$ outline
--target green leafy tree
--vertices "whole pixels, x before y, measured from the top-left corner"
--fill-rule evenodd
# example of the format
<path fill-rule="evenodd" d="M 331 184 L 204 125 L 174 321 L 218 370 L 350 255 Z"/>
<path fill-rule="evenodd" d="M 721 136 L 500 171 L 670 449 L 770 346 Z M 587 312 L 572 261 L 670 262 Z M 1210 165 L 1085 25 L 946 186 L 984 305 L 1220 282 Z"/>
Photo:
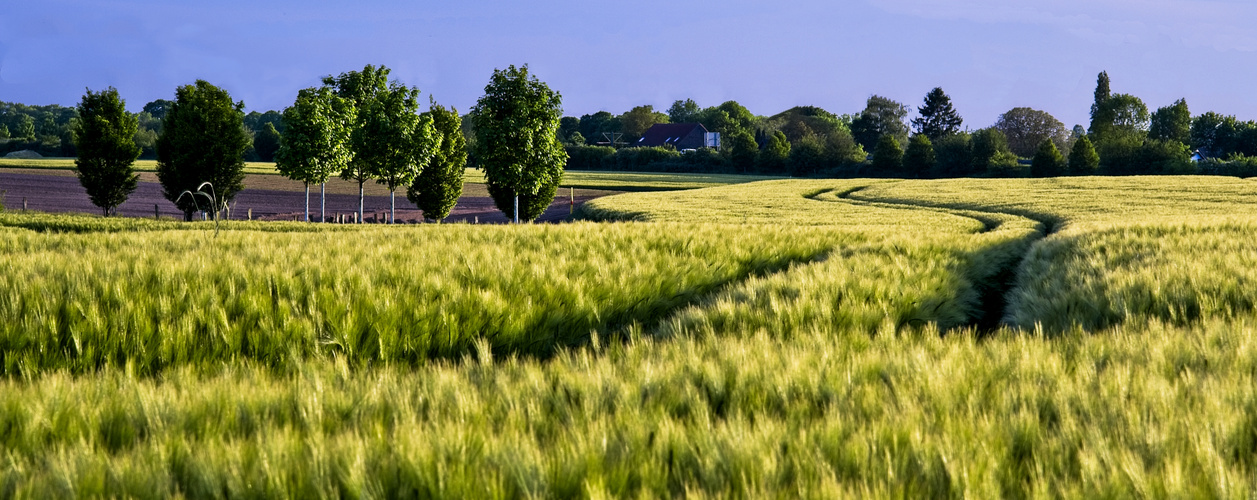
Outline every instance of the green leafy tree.
<path fill-rule="evenodd" d="M 845 168 L 862 166 L 867 159 L 867 153 L 854 139 L 850 133 L 843 129 L 838 129 L 820 139 L 824 147 L 824 161 L 832 167 Z"/>
<path fill-rule="evenodd" d="M 476 135 L 475 157 L 484 168 L 487 186 L 499 209 L 516 220 L 535 220 L 552 201 L 562 176 L 567 154 L 555 137 L 561 114 L 561 96 L 528 72 L 527 64 L 519 69 L 512 65 L 505 70 L 495 70 L 483 96 L 477 102 L 473 111 Z"/>
<path fill-rule="evenodd" d="M 745 130 L 737 129 L 727 139 L 730 150 L 730 159 L 734 168 L 740 172 L 746 172 L 750 170 L 753 165 L 758 152 L 757 144 L 753 136 Z"/>
<path fill-rule="evenodd" d="M 1073 143 L 1068 160 L 1068 174 L 1081 176 L 1084 175 L 1094 175 L 1098 170 L 1100 159 L 1092 143 L 1086 135 L 1080 137 Z"/>
<path fill-rule="evenodd" d="M 923 105 L 917 109 L 920 117 L 912 120 L 912 124 L 918 134 L 924 134 L 929 140 L 936 140 L 941 137 L 959 132 L 963 120 L 954 109 L 950 99 L 941 88 L 936 87 L 925 96 Z"/>
<path fill-rule="evenodd" d="M 126 111 L 125 104 L 114 87 L 98 92 L 87 91 L 77 108 L 80 117 L 74 122 L 74 134 L 78 155 L 75 161 L 78 177 L 93 204 L 101 208 L 105 216 L 116 215 L 116 210 L 138 186 L 138 174 L 134 173 L 133 164 L 140 154 L 140 148 L 135 144 L 134 139 L 138 126 L 137 118 Z"/>
<path fill-rule="evenodd" d="M 931 176 L 936 177 L 959 177 L 973 174 L 973 166 L 971 144 L 971 134 L 964 132 L 942 137 L 933 143 L 936 160 L 935 166 Z"/>
<path fill-rule="evenodd" d="M 1210 111 L 1196 117 L 1190 127 L 1190 145 L 1209 157 L 1223 157 L 1235 150 L 1236 137 L 1239 129 L 1238 122 L 1234 116 L 1226 116 Z"/>
<path fill-rule="evenodd" d="M 906 176 L 919 178 L 927 175 L 934 168 L 936 161 L 936 156 L 931 139 L 925 133 L 917 133 L 912 136 L 904 154 L 903 163 Z"/>
<path fill-rule="evenodd" d="M 669 119 L 668 115 L 654 111 L 653 106 L 649 105 L 638 106 L 623 114 L 620 118 L 622 127 L 622 131 L 625 135 L 625 140 L 630 143 L 634 142 L 639 138 L 652 126 L 659 123 L 668 123 Z"/>
<path fill-rule="evenodd" d="M 1112 118 L 1112 126 L 1116 131 L 1143 134 L 1149 129 L 1149 115 L 1147 107 L 1139 97 L 1128 94 L 1115 94 L 1106 101 L 1107 111 Z"/>
<path fill-rule="evenodd" d="M 667 111 L 670 123 L 694 123 L 699 121 L 701 109 L 694 100 L 690 99 L 683 100 L 677 100 L 671 105 Z"/>
<path fill-rule="evenodd" d="M 359 119 L 363 129 L 355 144 L 355 156 L 368 165 L 370 175 L 380 183 L 386 185 L 390 192 L 390 223 L 395 223 L 395 193 L 397 188 L 410 186 L 426 166 L 431 158 L 436 139 L 431 116 L 418 115 L 418 89 L 393 83 L 383 91 L 378 93 L 369 102 Z"/>
<path fill-rule="evenodd" d="M 195 84 L 178 87 L 176 97 L 165 116 L 157 145 L 157 175 L 163 187 L 163 195 L 184 212 L 185 220 L 191 220 L 201 201 L 182 195 L 183 191 L 196 191 L 204 181 L 212 184 L 218 206 L 212 208 L 214 212 L 225 209 L 243 187 L 244 171 L 243 156 L 250 146 L 250 139 L 243 125 L 243 102 L 234 102 L 227 92 L 203 80 L 197 80 Z"/>
<path fill-rule="evenodd" d="M 881 136 L 873 153 L 872 168 L 880 175 L 893 175 L 898 174 L 902 166 L 904 152 L 898 141 L 892 135 L 886 134 Z"/>
<path fill-rule="evenodd" d="M 158 99 L 144 105 L 142 111 L 149 114 L 157 120 L 162 120 L 174 103 L 173 101 Z"/>
<path fill-rule="evenodd" d="M 787 162 L 789 173 L 795 177 L 805 177 L 819 175 L 826 166 L 825 155 L 825 146 L 817 136 L 813 135 L 804 138 L 793 144 Z"/>
<path fill-rule="evenodd" d="M 22 115 L 18 123 L 17 130 L 17 138 L 24 141 L 35 141 L 35 123 L 33 118 L 29 115 Z"/>
<path fill-rule="evenodd" d="M 1171 140 L 1186 144 L 1191 141 L 1191 130 L 1192 118 L 1185 99 L 1179 99 L 1169 106 L 1160 108 L 1151 115 L 1148 137 L 1154 140 Z"/>
<path fill-rule="evenodd" d="M 457 202 L 463 191 L 463 178 L 467 161 L 466 141 L 461 131 L 462 127 L 461 119 L 456 109 L 443 107 L 432 101 L 427 114 L 433 124 L 436 139 L 431 160 L 407 190 L 407 198 L 422 210 L 425 218 L 439 220 L 446 218 Z"/>
<path fill-rule="evenodd" d="M 1095 138 L 1104 136 L 1112 126 L 1114 122 L 1114 117 L 1112 113 L 1112 109 L 1108 106 L 1108 101 L 1111 97 L 1110 80 L 1106 72 L 1103 71 L 1097 75 L 1097 84 L 1094 94 L 1094 100 L 1090 110 L 1091 121 L 1089 129 L 1089 133 Z"/>
<path fill-rule="evenodd" d="M 879 142 L 882 135 L 889 135 L 901 143 L 906 143 L 908 138 L 908 128 L 905 121 L 909 108 L 903 104 L 881 96 L 873 95 L 867 100 L 866 107 L 854 120 L 851 125 L 851 132 L 856 141 L 866 149 L 873 149 Z"/>
<path fill-rule="evenodd" d="M 1054 142 L 1059 150 L 1068 144 L 1070 132 L 1065 125 L 1050 114 L 1046 112 L 1026 107 L 1016 107 L 1002 114 L 997 120 L 994 127 L 1002 132 L 1007 139 L 1009 150 L 1020 157 L 1030 157 L 1036 154 L 1043 140 L 1050 140 Z"/>
<path fill-rule="evenodd" d="M 1132 172 L 1139 174 L 1170 175 L 1184 175 L 1196 173 L 1194 167 L 1190 161 L 1190 150 L 1188 146 L 1175 140 L 1167 140 L 1147 139 L 1139 148 L 1134 165 L 1139 169 Z"/>
<path fill-rule="evenodd" d="M 262 129 L 255 134 L 253 142 L 257 156 L 260 161 L 273 161 L 276 153 L 278 149 L 281 136 L 272 123 L 268 122 L 263 125 Z"/>
<path fill-rule="evenodd" d="M 359 207 L 357 218 L 361 222 L 365 214 L 365 202 L 364 185 L 369 180 L 375 179 L 376 167 L 369 162 L 370 155 L 366 150 L 373 142 L 367 135 L 367 121 L 370 115 L 368 111 L 378 95 L 388 91 L 388 68 L 381 66 L 366 65 L 362 71 L 348 71 L 335 77 L 327 76 L 323 78 L 323 85 L 332 90 L 336 95 L 349 102 L 354 111 L 355 123 L 351 129 L 350 142 L 353 158 L 339 174 L 342 179 L 356 181 L 359 188 Z"/>
<path fill-rule="evenodd" d="M 8 126 L 5 124 L 0 124 L 0 139 L 10 139 L 10 132 Z"/>
<path fill-rule="evenodd" d="M 576 131 L 571 134 L 569 141 L 570 143 L 576 146 L 584 146 L 586 143 L 586 138 L 578 131 Z"/>
<path fill-rule="evenodd" d="M 1031 166 L 1031 175 L 1034 177 L 1056 177 L 1065 174 L 1065 160 L 1054 142 L 1050 139 L 1044 139 L 1041 143 L 1033 158 Z"/>
<path fill-rule="evenodd" d="M 731 100 L 723 103 L 716 108 L 727 115 L 727 122 L 720 131 L 733 135 L 734 131 L 740 130 L 751 132 L 756 129 L 757 118 L 746 108 L 735 101 Z"/>
<path fill-rule="evenodd" d="M 561 141 L 569 141 L 573 133 L 579 132 L 580 124 L 580 119 L 576 117 L 565 116 L 560 119 L 560 126 L 558 131 L 558 135 Z"/>
<path fill-rule="evenodd" d="M 775 174 L 786 172 L 786 163 L 790 154 L 791 146 L 784 133 L 780 131 L 776 131 L 769 136 L 764 148 L 760 150 L 756 160 L 756 169 L 761 172 Z"/>
<path fill-rule="evenodd" d="M 986 128 L 972 134 L 971 146 L 972 156 L 972 172 L 978 174 L 985 174 L 1002 166 L 1006 166 L 1009 156 L 1015 164 L 1016 158 L 1009 149 L 1007 140 L 1002 131 L 994 128 Z"/>
<path fill-rule="evenodd" d="M 351 103 L 325 87 L 300 90 L 294 104 L 282 112 L 287 131 L 282 135 L 275 157 L 277 169 L 288 178 L 304 182 L 306 197 L 306 220 L 309 220 L 309 191 L 311 183 L 321 185 L 320 220 L 326 221 L 326 181 L 334 174 L 345 170 L 354 158 L 350 142 L 351 134 L 356 122 L 356 111 Z"/>

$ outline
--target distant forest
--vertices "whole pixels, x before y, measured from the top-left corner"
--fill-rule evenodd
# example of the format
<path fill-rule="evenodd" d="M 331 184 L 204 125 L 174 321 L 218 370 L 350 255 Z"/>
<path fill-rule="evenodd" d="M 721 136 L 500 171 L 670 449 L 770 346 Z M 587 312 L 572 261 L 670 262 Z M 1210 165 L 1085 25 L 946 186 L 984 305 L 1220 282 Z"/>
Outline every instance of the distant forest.
<path fill-rule="evenodd" d="M 647 104 L 616 115 L 606 111 L 562 118 L 557 134 L 568 152 L 568 169 L 593 170 L 743 173 L 808 177 L 1016 177 L 1066 175 L 1205 174 L 1257 176 L 1257 123 L 1210 111 L 1192 116 L 1184 98 L 1151 111 L 1139 97 L 1111 91 L 1108 74 L 1098 74 L 1090 124 L 1068 127 L 1047 112 L 1026 107 L 1011 108 L 988 127 L 969 127 L 942 88 L 931 89 L 916 108 L 878 95 L 869 97 L 863 110 L 852 114 L 837 114 L 815 106 L 798 106 L 767 117 L 755 115 L 734 100 L 706 108 L 690 99 L 678 100 L 662 112 Z M 36 106 L 0 102 L 0 154 L 27 148 L 46 156 L 75 156 L 70 123 L 78 116 L 74 107 Z M 654 124 L 695 123 L 721 135 L 721 147 L 678 151 L 670 145 L 635 148 L 637 142 Z M 285 127 L 280 110 L 245 114 L 243 124 L 254 140 L 245 160 L 272 161 Z M 155 158 L 154 148 L 169 101 L 157 100 L 146 104 L 138 114 L 139 128 L 135 138 L 143 152 L 141 158 Z M 462 121 L 469 148 L 476 141 L 471 119 Z M 477 167 L 474 156 L 467 165 Z"/>

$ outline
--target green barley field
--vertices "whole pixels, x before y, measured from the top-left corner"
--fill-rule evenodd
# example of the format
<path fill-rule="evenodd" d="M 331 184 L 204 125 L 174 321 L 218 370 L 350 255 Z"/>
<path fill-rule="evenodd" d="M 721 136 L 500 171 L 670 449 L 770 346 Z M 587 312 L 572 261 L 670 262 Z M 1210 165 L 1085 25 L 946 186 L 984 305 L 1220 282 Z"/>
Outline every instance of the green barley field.
<path fill-rule="evenodd" d="M 1257 486 L 1257 249 L 1257 182 L 1221 176 L 1029 179 L 771 180 L 682 191 L 645 191 L 586 202 L 580 221 L 554 225 L 489 226 L 458 224 L 366 228 L 285 223 L 230 222 L 216 235 L 210 224 L 2 212 L 0 231 L 0 497 L 511 498 L 691 497 L 1088 498 L 1166 497 L 1248 498 Z"/>

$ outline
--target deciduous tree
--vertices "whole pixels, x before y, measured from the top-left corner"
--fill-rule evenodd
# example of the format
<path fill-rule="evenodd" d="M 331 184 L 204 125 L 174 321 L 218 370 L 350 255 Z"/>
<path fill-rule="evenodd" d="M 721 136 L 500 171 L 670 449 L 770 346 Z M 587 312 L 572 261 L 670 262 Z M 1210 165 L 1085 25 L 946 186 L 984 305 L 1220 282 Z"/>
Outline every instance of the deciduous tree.
<path fill-rule="evenodd" d="M 902 167 L 903 155 L 903 150 L 898 141 L 891 134 L 884 134 L 878 141 L 876 148 L 873 154 L 872 166 L 875 172 L 880 175 L 894 175 L 898 173 Z"/>
<path fill-rule="evenodd" d="M 431 100 L 430 109 L 426 114 L 430 117 L 435 131 L 433 153 L 431 160 L 411 185 L 407 192 L 408 199 L 422 210 L 425 218 L 439 220 L 446 218 L 459 199 L 463 189 L 463 179 L 467 158 L 466 141 L 461 131 L 462 127 L 461 120 L 456 109 L 443 107 Z"/>
<path fill-rule="evenodd" d="M 903 163 L 906 176 L 919 178 L 926 176 L 933 168 L 936 162 L 936 157 L 932 142 L 928 136 L 923 133 L 917 133 L 912 136 L 908 146 L 904 154 Z"/>
<path fill-rule="evenodd" d="M 1009 150 L 1016 155 L 1023 157 L 1029 157 L 1035 154 L 1043 140 L 1050 140 L 1054 142 L 1059 150 L 1067 146 L 1069 139 L 1069 133 L 1064 124 L 1046 112 L 1026 107 L 1016 107 L 1002 114 L 997 120 L 994 127 L 1003 133 L 1007 140 Z"/>
<path fill-rule="evenodd" d="M 355 144 L 355 156 L 368 165 L 371 177 L 388 187 L 390 194 L 390 223 L 395 223 L 395 193 L 397 188 L 410 186 L 428 164 L 434 148 L 435 134 L 430 116 L 418 115 L 418 89 L 394 82 L 370 99 L 365 109 L 360 112 L 359 122 L 363 128 Z"/>
<path fill-rule="evenodd" d="M 908 107 L 903 104 L 881 96 L 873 95 L 867 100 L 865 109 L 854 120 L 851 125 L 851 132 L 856 141 L 867 150 L 876 147 L 882 135 L 889 135 L 894 138 L 900 143 L 906 143 L 908 138 L 908 127 L 904 121 L 908 112 Z"/>
<path fill-rule="evenodd" d="M 78 156 L 75 161 L 78 177 L 93 204 L 101 208 L 104 216 L 115 215 L 117 209 L 138 186 L 138 176 L 132 166 L 141 152 L 134 140 L 138 126 L 136 117 L 126 111 L 125 104 L 114 87 L 98 92 L 87 91 L 77 108 L 80 117 L 74 122 L 74 135 Z"/>
<path fill-rule="evenodd" d="M 273 123 L 267 122 L 255 134 L 253 141 L 254 149 L 257 153 L 258 161 L 272 162 L 279 147 L 280 138 L 280 134 L 274 126 Z"/>
<path fill-rule="evenodd" d="M 364 199 L 364 186 L 367 181 L 375 178 L 374 173 L 375 169 L 368 161 L 364 152 L 371 142 L 366 135 L 366 121 L 369 115 L 367 111 L 378 95 L 388 90 L 388 75 L 390 70 L 383 66 L 366 65 L 362 71 L 348 71 L 335 77 L 327 76 L 323 78 L 324 86 L 329 88 L 338 96 L 346 100 L 354 109 L 355 123 L 351 129 L 350 142 L 354 157 L 339 174 L 342 179 L 356 181 L 359 187 L 359 207 L 357 218 L 361 222 L 365 214 Z"/>
<path fill-rule="evenodd" d="M 739 129 L 732 133 L 726 140 L 730 149 L 730 159 L 734 168 L 740 172 L 744 173 L 750 170 L 753 165 L 758 152 L 757 144 L 754 138 L 749 132 Z"/>
<path fill-rule="evenodd" d="M 1100 159 L 1092 143 L 1088 137 L 1084 135 L 1078 138 L 1073 144 L 1069 153 L 1067 172 L 1070 175 L 1092 175 L 1096 173 L 1099 167 Z"/>
<path fill-rule="evenodd" d="M 919 118 L 913 119 L 912 123 L 918 134 L 924 134 L 929 140 L 936 140 L 941 137 L 959 132 L 963 120 L 954 109 L 950 99 L 941 88 L 936 87 L 928 93 L 924 99 L 923 106 L 918 108 Z"/>
<path fill-rule="evenodd" d="M 644 134 L 652 125 L 659 123 L 668 123 L 669 119 L 668 115 L 654 111 L 653 106 L 648 105 L 634 107 L 629 111 L 624 113 L 620 118 L 622 129 L 622 133 L 626 134 L 625 140 L 630 143 L 634 142 Z"/>
<path fill-rule="evenodd" d="M 475 155 L 485 171 L 486 183 L 499 209 L 516 220 L 535 220 L 553 200 L 554 194 L 562 177 L 567 155 L 555 136 L 561 114 L 561 96 L 528 72 L 527 64 L 519 69 L 512 65 L 505 70 L 495 70 L 483 96 L 477 102 L 473 111 L 476 135 Z"/>
<path fill-rule="evenodd" d="M 250 139 L 243 125 L 243 102 L 234 102 L 227 92 L 203 80 L 197 80 L 194 84 L 181 86 L 176 91 L 176 98 L 165 115 L 157 145 L 157 175 L 163 187 L 163 195 L 184 212 L 185 220 L 190 220 L 202 201 L 182 195 L 183 191 L 197 191 L 202 182 L 212 183 L 218 206 L 210 207 L 215 213 L 228 207 L 230 202 L 243 187 L 243 156 L 250 146 Z"/>
<path fill-rule="evenodd" d="M 292 106 L 284 110 L 283 115 L 287 131 L 280 139 L 280 146 L 276 154 L 276 166 L 282 175 L 305 183 L 306 201 L 306 220 L 309 220 L 309 188 L 312 183 L 321 185 L 320 220 L 326 220 L 325 183 L 333 174 L 344 171 L 353 159 L 353 151 L 350 144 L 351 133 L 356 123 L 356 111 L 350 102 L 333 93 L 330 88 L 303 88 Z"/>
<path fill-rule="evenodd" d="M 1056 177 L 1065 174 L 1065 160 L 1054 142 L 1050 139 L 1044 139 L 1040 144 L 1032 160 L 1031 169 L 1031 175 L 1035 177 Z"/>
<path fill-rule="evenodd" d="M 698 122 L 701 109 L 694 100 L 690 99 L 677 100 L 671 105 L 667 111 L 669 117 L 670 123 L 693 123 Z"/>
<path fill-rule="evenodd" d="M 1155 140 L 1173 140 L 1185 144 L 1191 141 L 1191 130 L 1192 118 L 1185 99 L 1179 99 L 1169 106 L 1160 108 L 1151 115 L 1148 138 Z"/>
<path fill-rule="evenodd" d="M 776 131 L 769 136 L 766 145 L 760 150 L 756 160 L 756 169 L 761 172 L 776 174 L 785 173 L 786 169 L 786 162 L 789 157 L 791 146 L 784 133 L 780 131 Z"/>

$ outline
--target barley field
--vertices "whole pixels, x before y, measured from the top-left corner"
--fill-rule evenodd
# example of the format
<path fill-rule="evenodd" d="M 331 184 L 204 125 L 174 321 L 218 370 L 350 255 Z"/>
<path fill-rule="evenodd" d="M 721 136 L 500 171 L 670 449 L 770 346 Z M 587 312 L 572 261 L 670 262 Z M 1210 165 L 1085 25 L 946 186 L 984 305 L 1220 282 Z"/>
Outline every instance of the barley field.
<path fill-rule="evenodd" d="M 870 497 L 893 498 L 1170 497 L 1247 498 L 1257 486 L 1257 349 L 1252 336 L 1257 184 L 1221 177 L 897 180 L 774 180 L 677 192 L 637 192 L 587 202 L 580 222 L 555 225 L 359 227 L 233 222 L 216 235 L 211 224 L 0 213 L 0 497 L 489 497 Z"/>

